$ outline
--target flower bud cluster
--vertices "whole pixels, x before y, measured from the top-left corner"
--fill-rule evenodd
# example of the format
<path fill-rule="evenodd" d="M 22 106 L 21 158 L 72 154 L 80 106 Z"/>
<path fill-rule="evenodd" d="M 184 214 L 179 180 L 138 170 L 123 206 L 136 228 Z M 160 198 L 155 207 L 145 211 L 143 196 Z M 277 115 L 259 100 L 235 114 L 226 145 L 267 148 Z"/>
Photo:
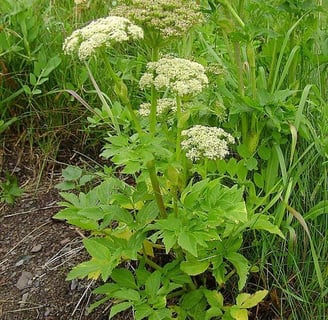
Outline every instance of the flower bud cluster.
<path fill-rule="evenodd" d="M 111 9 L 110 14 L 113 15 L 122 16 L 127 18 L 141 26 L 147 31 L 152 32 L 158 32 L 163 39 L 185 35 L 193 25 L 200 23 L 202 20 L 202 15 L 200 12 L 199 7 L 194 1 L 180 0 L 132 0 L 125 4 L 119 4 L 116 8 Z"/>
<path fill-rule="evenodd" d="M 104 46 L 109 47 L 116 43 L 132 40 L 135 40 L 143 38 L 143 29 L 133 24 L 126 18 L 115 16 L 109 16 L 109 17 L 97 19 L 86 26 L 80 29 L 75 30 L 69 37 L 65 39 L 63 46 L 64 53 L 67 54 L 73 55 L 77 54 L 81 61 L 85 60 L 92 56 L 95 53 L 96 49 Z"/>
<path fill-rule="evenodd" d="M 142 89 L 154 85 L 157 90 L 168 89 L 179 96 L 195 95 L 201 92 L 208 83 L 208 79 L 205 73 L 205 68 L 200 64 L 189 60 L 171 57 L 166 57 L 154 62 L 149 62 L 147 65 L 147 70 L 141 78 L 139 84 Z"/>
<path fill-rule="evenodd" d="M 176 100 L 172 98 L 161 98 L 163 99 L 158 99 L 157 104 L 157 116 L 159 116 L 171 110 L 174 112 L 176 111 Z M 144 103 L 142 104 L 141 104 L 139 109 L 138 112 L 141 116 L 146 117 L 150 115 L 151 104 L 149 103 Z"/>
<path fill-rule="evenodd" d="M 213 160 L 222 159 L 229 154 L 228 144 L 233 144 L 235 141 L 233 137 L 222 129 L 221 128 L 204 126 L 200 125 L 197 125 L 189 129 L 182 131 L 182 136 L 184 139 L 181 143 L 182 150 L 186 151 L 186 157 L 193 161 L 201 160 L 201 158 L 205 158 Z"/>

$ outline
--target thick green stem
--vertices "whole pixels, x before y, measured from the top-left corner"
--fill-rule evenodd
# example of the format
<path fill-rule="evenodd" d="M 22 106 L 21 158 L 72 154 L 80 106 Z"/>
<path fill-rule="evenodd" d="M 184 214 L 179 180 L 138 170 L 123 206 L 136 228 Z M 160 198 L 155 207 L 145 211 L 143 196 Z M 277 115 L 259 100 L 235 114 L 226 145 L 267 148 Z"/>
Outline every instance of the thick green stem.
<path fill-rule="evenodd" d="M 159 209 L 161 218 L 165 218 L 168 216 L 167 215 L 164 203 L 159 184 L 154 161 L 149 161 L 147 164 L 147 166 L 149 173 L 155 197 L 155 198 L 158 208 Z"/>
<path fill-rule="evenodd" d="M 181 98 L 178 96 L 176 96 L 176 101 L 177 109 L 176 113 L 177 121 L 177 127 L 176 146 L 176 160 L 179 161 L 180 161 L 181 157 L 181 134 L 183 126 L 183 121 L 181 111 Z"/>
<path fill-rule="evenodd" d="M 157 116 L 157 101 L 158 97 L 157 96 L 157 92 L 154 86 L 154 84 L 151 88 L 151 101 L 150 120 L 150 129 L 149 127 L 150 133 L 153 137 L 154 136 L 156 132 Z M 152 50 L 152 58 L 151 56 L 152 61 L 157 61 L 159 56 L 159 51 L 158 47 L 153 47 Z"/>
<path fill-rule="evenodd" d="M 253 99 L 255 99 L 257 95 L 256 78 L 256 71 L 255 52 L 254 47 L 252 43 L 249 43 L 247 47 L 247 53 L 248 61 L 250 69 L 250 75 L 251 83 L 252 95 Z"/>

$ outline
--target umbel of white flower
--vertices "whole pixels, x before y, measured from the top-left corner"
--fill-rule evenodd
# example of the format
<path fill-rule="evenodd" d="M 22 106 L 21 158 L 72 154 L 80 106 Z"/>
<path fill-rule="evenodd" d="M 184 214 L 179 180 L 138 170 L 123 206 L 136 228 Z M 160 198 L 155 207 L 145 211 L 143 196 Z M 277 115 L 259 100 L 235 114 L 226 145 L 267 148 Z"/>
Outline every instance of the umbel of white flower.
<path fill-rule="evenodd" d="M 116 43 L 126 42 L 125 41 L 141 39 L 143 38 L 143 30 L 129 21 L 129 20 L 123 17 L 109 16 L 109 17 L 97 19 L 84 27 L 76 30 L 64 41 L 63 48 L 65 54 L 76 55 L 76 53 L 81 61 L 85 60 L 92 56 L 96 51 L 99 48 L 104 46 L 109 47 Z"/>
<path fill-rule="evenodd" d="M 189 129 L 182 131 L 182 138 L 184 139 L 181 143 L 182 150 L 186 151 L 186 157 L 193 161 L 196 161 L 205 158 L 213 160 L 222 159 L 229 154 L 228 144 L 233 144 L 235 141 L 233 137 L 222 129 L 221 128 L 204 126 L 200 125 L 197 125 Z"/>
<path fill-rule="evenodd" d="M 171 110 L 174 112 L 175 112 L 177 108 L 176 105 L 176 99 L 168 98 L 161 98 L 163 99 L 158 99 L 157 104 L 157 116 L 159 116 Z M 149 103 L 142 103 L 140 106 L 138 113 L 140 114 L 140 116 L 146 117 L 150 115 L 151 104 Z"/>
<path fill-rule="evenodd" d="M 199 63 L 180 58 L 170 57 L 166 57 L 154 62 L 148 62 L 146 71 L 141 78 L 139 84 L 142 89 L 154 85 L 157 90 L 168 89 L 179 96 L 195 95 L 201 92 L 204 87 L 208 84 L 208 79 L 205 73 L 205 68 Z"/>

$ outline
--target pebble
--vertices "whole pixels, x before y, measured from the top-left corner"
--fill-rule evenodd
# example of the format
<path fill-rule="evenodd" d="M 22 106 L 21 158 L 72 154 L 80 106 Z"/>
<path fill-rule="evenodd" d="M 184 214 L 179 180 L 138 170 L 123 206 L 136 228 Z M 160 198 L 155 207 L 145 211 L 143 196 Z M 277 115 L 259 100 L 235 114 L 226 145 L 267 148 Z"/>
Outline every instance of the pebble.
<path fill-rule="evenodd" d="M 30 256 L 26 255 L 28 256 L 23 256 L 15 265 L 16 267 L 17 265 L 17 267 L 22 265 L 26 262 L 28 262 L 31 258 L 31 256 Z"/>
<path fill-rule="evenodd" d="M 22 290 L 28 287 L 29 286 L 29 282 L 33 277 L 32 273 L 24 271 L 22 271 L 22 273 L 15 286 L 20 290 Z"/>
<path fill-rule="evenodd" d="M 19 302 L 21 307 L 26 303 L 29 293 L 27 292 L 28 293 L 24 293 L 22 296 L 22 298 L 20 302 Z"/>
<path fill-rule="evenodd" d="M 39 245 L 35 245 L 31 250 L 32 253 L 36 253 L 40 251 L 41 251 L 42 247 L 42 245 L 38 244 Z"/>
<path fill-rule="evenodd" d="M 61 246 L 62 245 L 64 245 L 70 242 L 71 241 L 70 238 L 66 238 L 60 241 Z"/>

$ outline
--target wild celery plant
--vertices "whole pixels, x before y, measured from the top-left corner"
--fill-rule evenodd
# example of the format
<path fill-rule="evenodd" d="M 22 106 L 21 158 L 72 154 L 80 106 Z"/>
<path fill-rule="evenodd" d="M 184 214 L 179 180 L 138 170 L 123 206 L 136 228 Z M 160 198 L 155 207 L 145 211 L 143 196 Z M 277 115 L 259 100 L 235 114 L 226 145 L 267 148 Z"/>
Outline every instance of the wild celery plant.
<path fill-rule="evenodd" d="M 90 310 L 111 299 L 112 303 L 110 318 L 127 309 L 132 308 L 135 319 L 248 319 L 248 310 L 264 299 L 267 294 L 265 289 L 249 293 L 243 292 L 251 265 L 240 251 L 243 244 L 243 234 L 248 230 L 264 230 L 283 237 L 279 229 L 272 223 L 267 215 L 247 208 L 244 199 L 244 189 L 236 184 L 225 186 L 218 170 L 214 173 L 208 170 L 228 156 L 235 139 L 221 128 L 204 123 L 194 124 L 199 109 L 190 106 L 203 104 L 198 98 L 209 84 L 204 66 L 197 62 L 170 55 L 160 56 L 160 51 L 186 35 L 197 20 L 190 24 L 181 22 L 178 29 L 170 29 L 172 16 L 178 19 L 187 9 L 199 17 L 198 7 L 191 1 L 152 1 L 150 6 L 140 11 L 140 1 L 136 0 L 116 9 L 115 16 L 99 19 L 76 31 L 64 42 L 65 53 L 78 55 L 87 68 L 94 58 L 106 59 L 107 71 L 115 93 L 108 100 L 89 71 L 91 80 L 103 104 L 109 115 L 111 126 L 102 156 L 110 160 L 112 167 L 102 174 L 104 181 L 87 192 L 73 193 L 62 192 L 64 209 L 54 216 L 58 219 L 62 219 L 80 228 L 91 231 L 91 235 L 82 241 L 92 259 L 75 266 L 66 279 L 89 277 L 93 279 L 101 278 L 105 283 L 93 291 L 105 296 L 91 306 Z M 145 39 L 143 45 L 152 57 L 139 81 L 140 88 L 137 96 L 142 97 L 142 107 L 136 112 L 134 96 L 106 54 L 124 42 L 142 42 L 141 38 Z M 165 29 L 165 25 L 157 26 L 155 18 L 159 12 L 168 19 L 163 20 L 170 33 L 161 33 Z M 225 301 L 224 292 L 226 286 L 231 286 L 233 298 Z M 131 12 L 130 20 L 119 17 L 120 13 L 127 17 L 127 11 Z M 106 103 L 115 100 L 111 106 Z M 143 25 L 143 31 L 137 24 Z"/>

